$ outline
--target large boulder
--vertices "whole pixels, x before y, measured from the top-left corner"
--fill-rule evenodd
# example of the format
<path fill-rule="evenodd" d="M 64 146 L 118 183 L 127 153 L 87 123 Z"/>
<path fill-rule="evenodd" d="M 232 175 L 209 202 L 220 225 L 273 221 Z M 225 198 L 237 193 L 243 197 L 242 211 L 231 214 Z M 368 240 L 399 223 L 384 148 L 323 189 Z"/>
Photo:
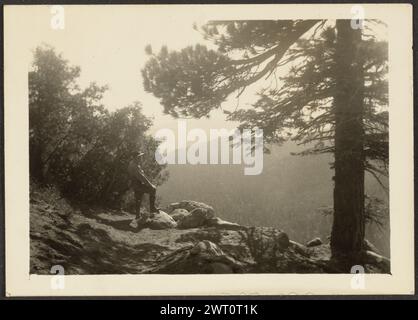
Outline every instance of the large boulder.
<path fill-rule="evenodd" d="M 161 210 L 159 210 L 159 212 L 152 215 L 144 219 L 142 217 L 138 219 L 134 219 L 130 225 L 133 229 L 141 228 L 148 228 L 156 230 L 175 228 L 177 225 L 176 221 L 168 214 Z"/>
<path fill-rule="evenodd" d="M 154 216 L 146 221 L 146 225 L 151 229 L 157 229 L 155 230 L 164 229 L 175 228 L 177 225 L 176 221 L 169 215 L 160 209 L 159 212 L 154 214 Z"/>
<path fill-rule="evenodd" d="M 201 227 L 206 226 L 209 220 L 214 218 L 214 214 L 213 210 L 210 210 L 206 208 L 196 208 L 191 211 L 189 215 L 186 216 L 178 222 L 178 228 L 181 229 L 185 229 Z"/>
<path fill-rule="evenodd" d="M 171 217 L 177 222 L 178 222 L 187 216 L 191 215 L 190 214 L 190 212 L 185 209 L 178 208 L 178 209 L 173 210 L 170 214 Z"/>
<path fill-rule="evenodd" d="M 177 209 L 184 209 L 190 212 L 198 208 L 205 209 L 206 211 L 210 213 L 210 215 L 215 216 L 215 213 L 214 208 L 204 203 L 195 201 L 187 200 L 183 200 L 183 201 L 170 204 L 166 210 L 170 213 Z"/>

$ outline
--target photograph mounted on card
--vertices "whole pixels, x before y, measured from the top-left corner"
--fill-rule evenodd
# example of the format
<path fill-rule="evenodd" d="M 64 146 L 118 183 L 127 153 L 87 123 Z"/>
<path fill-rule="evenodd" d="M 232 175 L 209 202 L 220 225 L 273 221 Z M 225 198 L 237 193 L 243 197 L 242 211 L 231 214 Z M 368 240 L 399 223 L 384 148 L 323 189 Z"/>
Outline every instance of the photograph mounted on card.
<path fill-rule="evenodd" d="M 410 294 L 414 293 L 413 196 L 412 6 L 402 4 L 280 4 L 268 5 L 7 5 L 4 10 L 5 100 L 6 290 L 8 296 L 137 296 L 170 295 Z"/>

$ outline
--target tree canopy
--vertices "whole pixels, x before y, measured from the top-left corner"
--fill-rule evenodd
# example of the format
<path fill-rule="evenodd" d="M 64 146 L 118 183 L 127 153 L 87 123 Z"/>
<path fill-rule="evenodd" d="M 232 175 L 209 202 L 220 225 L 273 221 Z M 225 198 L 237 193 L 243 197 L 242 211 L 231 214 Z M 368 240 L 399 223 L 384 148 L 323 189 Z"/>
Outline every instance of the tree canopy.
<path fill-rule="evenodd" d="M 210 22 L 199 29 L 206 40 L 212 41 L 217 49 L 210 49 L 206 46 L 199 44 L 176 51 L 170 51 L 165 46 L 155 55 L 149 47 L 150 58 L 142 71 L 145 90 L 154 94 L 161 102 L 166 113 L 176 117 L 206 117 L 213 109 L 218 108 L 234 93 L 238 98 L 246 88 L 257 81 L 262 88 L 257 92 L 258 100 L 249 108 L 236 108 L 232 111 L 224 110 L 230 120 L 240 121 L 242 128 L 263 128 L 266 143 L 281 143 L 289 138 L 308 146 L 303 155 L 329 152 L 334 153 L 333 145 L 335 121 L 333 101 L 336 91 L 336 74 L 340 71 L 335 67 L 336 31 L 334 24 L 323 20 L 283 20 L 279 21 L 220 21 Z M 364 103 L 365 151 L 367 159 L 367 170 L 377 177 L 387 174 L 388 148 L 388 124 L 387 43 L 371 35 L 362 44 L 359 55 L 363 56 L 365 79 Z M 375 20 L 369 24 L 379 24 Z M 277 76 L 284 71 L 285 75 Z"/>
<path fill-rule="evenodd" d="M 119 205 L 129 185 L 126 168 L 133 151 L 144 150 L 146 162 L 143 166 L 152 180 L 159 185 L 164 179 L 163 167 L 154 162 L 154 153 L 159 143 L 146 133 L 152 124 L 150 120 L 143 115 L 141 103 L 137 102 L 110 113 L 101 102 L 107 87 L 93 83 L 82 90 L 78 84 L 81 69 L 73 66 L 51 47 L 43 46 L 35 50 L 32 68 L 29 73 L 30 169 L 31 177 L 44 184 L 57 184 L 66 195 L 78 200 L 106 205 Z"/>

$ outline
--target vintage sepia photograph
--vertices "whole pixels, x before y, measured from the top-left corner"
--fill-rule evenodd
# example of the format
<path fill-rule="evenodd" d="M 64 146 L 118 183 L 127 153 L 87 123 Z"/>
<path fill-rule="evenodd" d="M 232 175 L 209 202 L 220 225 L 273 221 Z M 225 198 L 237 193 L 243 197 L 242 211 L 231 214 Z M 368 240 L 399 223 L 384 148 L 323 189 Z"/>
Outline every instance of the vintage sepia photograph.
<path fill-rule="evenodd" d="M 405 277 L 401 291 L 413 293 L 413 206 L 412 169 L 412 78 L 412 38 L 408 38 L 412 21 L 408 5 L 328 5 L 323 14 L 312 14 L 313 5 L 291 5 L 247 6 L 39 5 L 35 6 L 9 6 L 5 8 L 5 51 L 5 74 L 5 124 L 14 125 L 11 108 L 24 110 L 18 139 L 6 130 L 5 140 L 26 155 L 6 159 L 6 167 L 19 166 L 21 185 L 12 178 L 9 196 L 6 178 L 6 202 L 21 202 L 21 232 L 11 235 L 5 259 L 22 259 L 29 281 L 47 283 L 49 295 L 72 295 L 83 282 L 79 276 L 132 276 L 140 282 L 148 276 L 170 275 L 174 283 L 186 275 L 215 276 L 239 275 L 251 277 L 275 275 L 320 277 L 347 276 L 343 286 L 329 290 L 332 294 L 367 291 L 367 276 L 378 276 L 382 287 L 400 273 Z M 8 58 L 24 62 L 18 71 L 26 91 L 19 91 L 7 86 Z M 405 51 L 393 39 L 395 25 L 404 31 Z M 9 245 L 29 240 L 20 257 Z M 6 224 L 19 223 L 13 212 L 6 207 Z M 106 285 L 100 295 L 126 293 Z M 8 91 L 27 105 L 8 104 Z M 281 291 L 281 281 L 271 282 L 269 292 Z M 395 51 L 404 67 L 391 67 Z M 392 106 L 392 95 L 405 100 Z M 16 269 L 10 277 L 19 283 Z M 304 292 L 316 292 L 314 285 Z M 396 206 L 400 200 L 406 209 Z M 392 140 L 403 136 L 404 142 Z M 202 286 L 200 291 L 212 294 Z M 295 293 L 302 289 L 295 284 Z"/>

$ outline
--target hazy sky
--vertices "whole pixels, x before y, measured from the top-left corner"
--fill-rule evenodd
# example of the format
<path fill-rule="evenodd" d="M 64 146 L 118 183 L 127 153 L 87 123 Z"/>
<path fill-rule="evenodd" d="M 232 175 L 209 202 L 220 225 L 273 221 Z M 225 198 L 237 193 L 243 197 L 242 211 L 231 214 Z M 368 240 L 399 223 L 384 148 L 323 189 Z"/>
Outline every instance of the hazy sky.
<path fill-rule="evenodd" d="M 160 6 L 64 6 L 65 28 L 61 30 L 54 30 L 51 26 L 51 6 L 36 6 L 26 13 L 27 21 L 21 27 L 27 29 L 27 54 L 31 56 L 31 50 L 43 43 L 51 45 L 74 65 L 80 66 L 82 70 L 80 84 L 84 86 L 93 81 L 103 85 L 107 84 L 109 89 L 104 98 L 105 106 L 112 110 L 125 106 L 135 101 L 142 101 L 144 113 L 154 119 L 153 133 L 158 128 L 177 128 L 177 121 L 171 117 L 163 114 L 163 109 L 156 98 L 143 90 L 141 70 L 148 58 L 144 49 L 150 43 L 155 53 L 165 44 L 170 50 L 180 49 L 186 46 L 205 42 L 200 33 L 193 29 L 193 24 L 201 25 L 209 19 L 205 14 L 205 10 L 186 10 L 166 8 L 162 10 Z M 197 127 L 207 130 L 211 128 L 234 128 L 236 124 L 226 121 L 220 109 L 211 113 L 211 119 L 188 120 L 188 128 Z M 244 106 L 254 100 L 255 87 L 246 90 L 239 100 L 240 106 Z M 235 98 L 231 97 L 226 106 L 234 106 L 238 103 Z"/>
<path fill-rule="evenodd" d="M 127 10 L 119 8 L 86 6 L 82 8 L 78 7 L 64 6 L 65 12 L 65 30 L 55 30 L 50 27 L 51 14 L 49 6 L 38 7 L 31 17 L 32 25 L 27 45 L 32 50 L 42 43 L 48 44 L 52 46 L 74 65 L 81 66 L 81 74 L 80 83 L 83 87 L 93 80 L 100 84 L 107 84 L 109 89 L 104 98 L 105 106 L 112 110 L 125 106 L 135 101 L 140 101 L 143 105 L 144 114 L 154 117 L 154 130 L 162 127 L 177 128 L 177 122 L 171 116 L 163 115 L 162 107 L 153 95 L 143 90 L 141 70 L 148 58 L 143 48 L 150 43 L 154 51 L 158 51 L 162 45 L 166 45 L 171 49 L 180 49 L 186 46 L 204 42 L 201 34 L 193 29 L 193 23 L 201 24 L 206 21 L 196 12 L 195 16 L 185 15 L 180 18 L 161 10 L 156 14 L 145 14 L 141 7 L 133 7 L 127 6 Z M 233 128 L 235 124 L 225 122 L 222 111 L 216 111 L 211 114 L 211 119 L 192 120 L 187 122 L 189 127 L 200 127 L 206 130 L 210 128 Z"/>

